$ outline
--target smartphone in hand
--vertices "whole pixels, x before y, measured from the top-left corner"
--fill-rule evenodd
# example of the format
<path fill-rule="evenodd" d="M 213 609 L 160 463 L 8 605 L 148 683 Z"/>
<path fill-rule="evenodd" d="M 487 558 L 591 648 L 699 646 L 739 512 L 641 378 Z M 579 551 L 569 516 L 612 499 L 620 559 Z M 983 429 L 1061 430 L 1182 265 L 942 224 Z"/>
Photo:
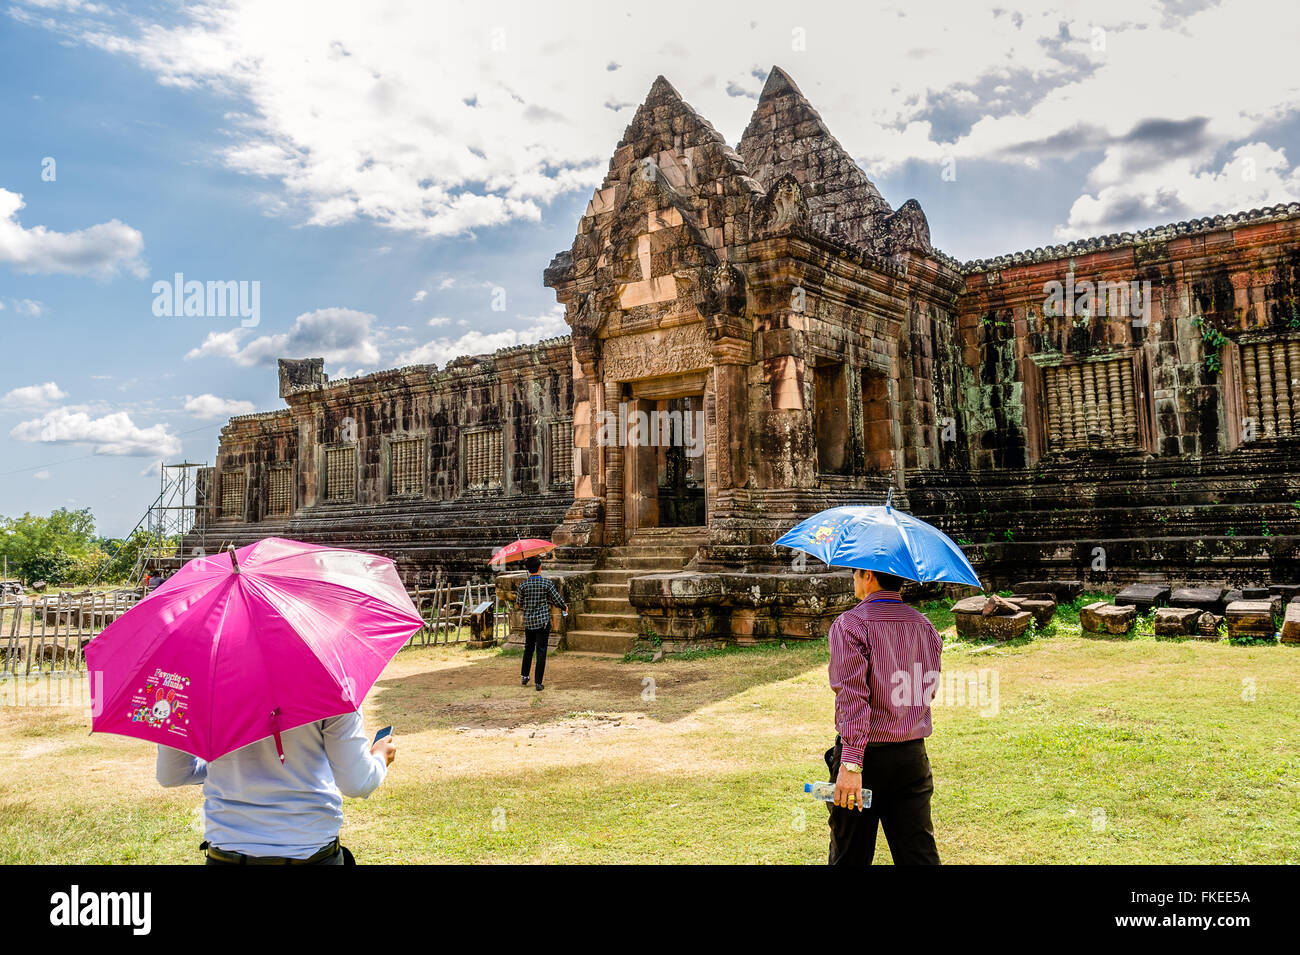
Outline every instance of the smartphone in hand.
<path fill-rule="evenodd" d="M 376 744 L 381 740 L 392 735 L 393 727 L 394 726 L 390 725 L 383 728 L 377 732 L 372 742 L 372 746 Z"/>

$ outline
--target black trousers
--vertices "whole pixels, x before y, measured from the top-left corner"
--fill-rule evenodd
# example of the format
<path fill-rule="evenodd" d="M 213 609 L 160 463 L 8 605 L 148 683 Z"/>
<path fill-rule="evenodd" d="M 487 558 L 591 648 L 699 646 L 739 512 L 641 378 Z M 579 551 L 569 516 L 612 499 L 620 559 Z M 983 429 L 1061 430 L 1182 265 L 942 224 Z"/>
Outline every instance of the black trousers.
<path fill-rule="evenodd" d="M 535 650 L 537 659 L 534 684 L 543 684 L 550 629 L 549 621 L 545 626 L 537 628 L 525 628 L 525 645 L 522 662 L 521 677 L 528 677 Z"/>
<path fill-rule="evenodd" d="M 900 743 L 868 745 L 863 754 L 863 788 L 872 790 L 872 805 L 865 810 L 847 809 L 830 804 L 830 864 L 871 865 L 874 857 L 878 825 L 883 828 L 895 865 L 940 865 L 931 821 L 930 802 L 933 791 L 933 778 L 923 739 Z M 838 736 L 834 747 L 825 753 L 831 781 L 835 782 L 840 769 L 842 742 Z"/>

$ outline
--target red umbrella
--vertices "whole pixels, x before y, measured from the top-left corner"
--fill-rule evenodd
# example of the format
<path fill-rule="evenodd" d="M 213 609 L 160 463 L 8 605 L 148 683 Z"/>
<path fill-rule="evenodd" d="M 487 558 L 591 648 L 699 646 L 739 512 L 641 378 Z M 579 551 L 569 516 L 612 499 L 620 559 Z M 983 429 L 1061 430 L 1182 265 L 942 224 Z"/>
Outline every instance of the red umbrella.
<path fill-rule="evenodd" d="M 549 541 L 540 539 L 521 539 L 503 547 L 496 552 L 490 562 L 493 566 L 499 566 L 511 561 L 522 560 L 532 556 L 547 554 L 555 550 L 556 545 Z"/>

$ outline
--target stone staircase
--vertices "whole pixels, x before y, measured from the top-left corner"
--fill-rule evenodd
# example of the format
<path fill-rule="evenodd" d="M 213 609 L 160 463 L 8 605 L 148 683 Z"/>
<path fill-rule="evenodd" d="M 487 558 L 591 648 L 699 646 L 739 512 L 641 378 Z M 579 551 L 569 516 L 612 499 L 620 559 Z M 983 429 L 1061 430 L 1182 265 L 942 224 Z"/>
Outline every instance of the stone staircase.
<path fill-rule="evenodd" d="M 633 539 L 629 544 L 607 549 L 601 568 L 596 571 L 590 596 L 582 613 L 571 615 L 565 640 L 568 651 L 622 655 L 633 649 L 638 636 L 639 617 L 628 600 L 629 579 L 636 576 L 681 570 L 697 551 L 701 542 L 678 538 Z"/>

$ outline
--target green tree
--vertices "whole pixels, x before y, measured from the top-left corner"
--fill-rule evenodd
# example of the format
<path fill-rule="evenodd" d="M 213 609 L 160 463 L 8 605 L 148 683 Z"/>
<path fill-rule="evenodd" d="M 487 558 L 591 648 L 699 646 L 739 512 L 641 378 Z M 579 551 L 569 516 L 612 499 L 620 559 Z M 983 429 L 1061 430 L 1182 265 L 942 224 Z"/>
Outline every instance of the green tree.
<path fill-rule="evenodd" d="M 105 582 L 120 582 L 126 580 L 133 569 L 141 553 L 156 536 L 142 528 L 135 531 L 129 539 L 100 539 L 99 545 L 108 557 L 107 565 L 104 569 L 100 579 Z"/>
<path fill-rule="evenodd" d="M 79 562 L 86 568 L 100 550 L 94 537 L 94 519 L 89 509 L 70 510 L 61 508 L 46 516 L 25 513 L 21 518 L 0 518 L 0 556 L 7 559 L 10 574 L 31 581 L 41 579 L 54 583 L 71 582 L 76 575 Z"/>

